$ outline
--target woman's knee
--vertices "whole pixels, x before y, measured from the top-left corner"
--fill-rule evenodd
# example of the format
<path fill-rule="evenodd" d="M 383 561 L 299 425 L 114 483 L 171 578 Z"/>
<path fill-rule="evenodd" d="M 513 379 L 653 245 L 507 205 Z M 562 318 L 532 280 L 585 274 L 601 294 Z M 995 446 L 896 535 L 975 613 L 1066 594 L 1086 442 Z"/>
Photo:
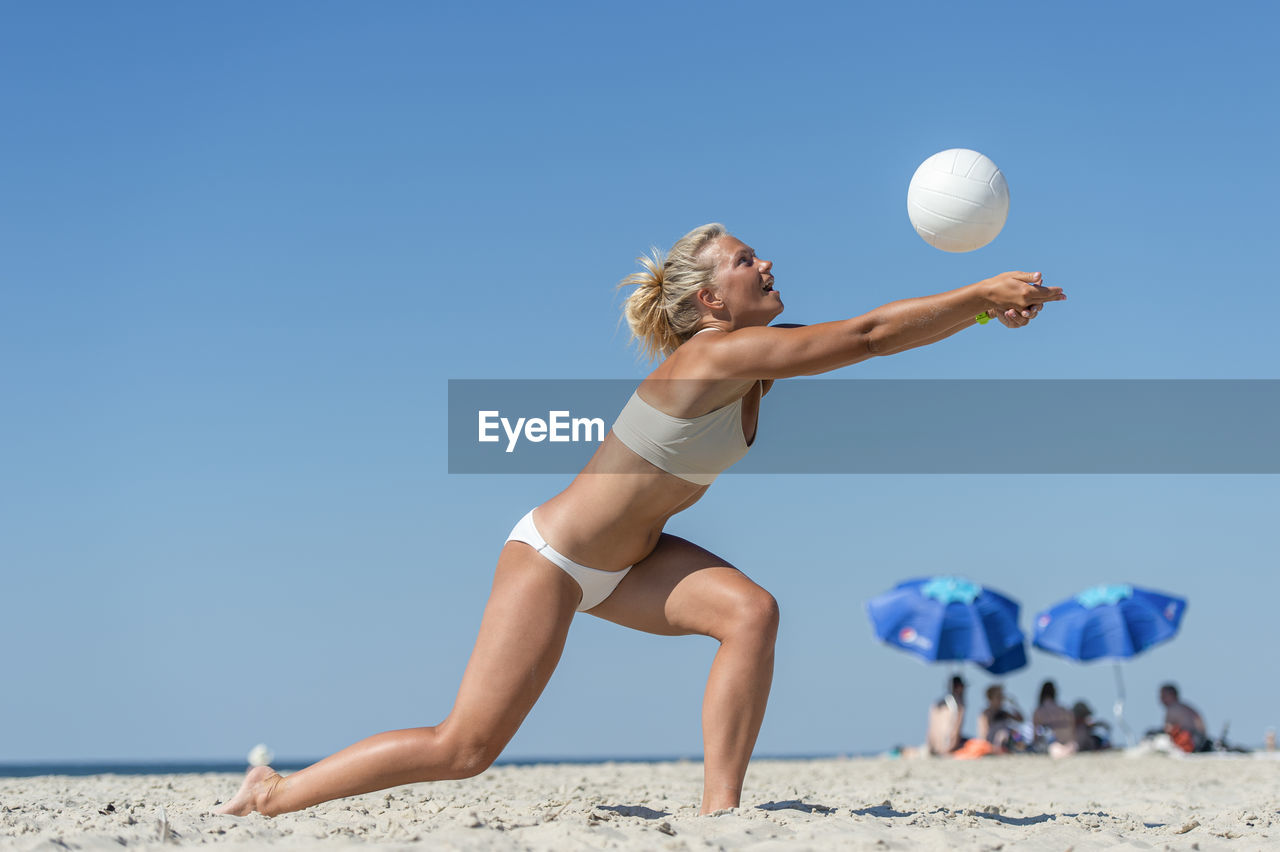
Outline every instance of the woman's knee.
<path fill-rule="evenodd" d="M 753 585 L 736 593 L 732 608 L 731 622 L 727 627 L 726 633 L 748 636 L 772 643 L 776 636 L 780 618 L 780 611 L 776 600 L 766 589 Z"/>
<path fill-rule="evenodd" d="M 503 745 L 482 736 L 475 735 L 459 734 L 452 731 L 443 731 L 445 762 L 444 771 L 449 779 L 463 779 L 478 775 L 488 769 L 495 761 L 502 751 Z"/>

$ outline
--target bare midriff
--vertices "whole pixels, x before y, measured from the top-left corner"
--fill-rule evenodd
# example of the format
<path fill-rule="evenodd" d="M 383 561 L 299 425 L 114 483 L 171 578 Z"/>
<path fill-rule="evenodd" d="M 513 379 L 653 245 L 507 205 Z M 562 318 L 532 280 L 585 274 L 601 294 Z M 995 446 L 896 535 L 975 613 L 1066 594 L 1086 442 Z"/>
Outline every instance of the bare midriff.
<path fill-rule="evenodd" d="M 567 488 L 535 510 L 535 521 L 539 531 L 551 546 L 568 558 L 588 567 L 610 571 L 622 570 L 640 561 L 654 549 L 668 519 L 697 502 L 709 486 L 695 484 L 662 470 L 635 454 L 610 432 L 585 467 Z"/>

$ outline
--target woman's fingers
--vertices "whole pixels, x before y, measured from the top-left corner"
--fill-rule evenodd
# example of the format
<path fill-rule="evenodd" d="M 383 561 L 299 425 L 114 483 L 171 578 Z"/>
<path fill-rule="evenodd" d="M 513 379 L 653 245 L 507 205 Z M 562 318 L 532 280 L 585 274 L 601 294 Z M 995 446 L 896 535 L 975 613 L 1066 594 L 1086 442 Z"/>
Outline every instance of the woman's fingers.
<path fill-rule="evenodd" d="M 994 307 L 987 312 L 994 318 L 999 317 L 1004 325 L 1011 327 L 1021 327 L 1034 318 L 1046 302 L 1066 300 L 1066 296 L 1062 287 L 1047 287 L 1042 284 L 1042 275 L 1038 272 L 1011 271 L 984 282 L 991 286 L 986 296 Z"/>
<path fill-rule="evenodd" d="M 1043 303 L 1051 301 L 1065 300 L 1066 297 L 1061 287 L 1049 287 L 1038 285 L 1033 285 L 1033 289 L 1027 292 L 1025 298 L 1030 303 Z"/>
<path fill-rule="evenodd" d="M 1029 272 L 1015 271 L 1007 274 L 1017 280 L 1035 287 L 1037 296 L 1036 301 L 1043 302 L 1064 298 L 1062 287 L 1046 287 L 1043 283 L 1043 277 L 1041 272 Z"/>
<path fill-rule="evenodd" d="M 1004 326 L 1011 328 L 1018 328 L 1026 325 L 1030 320 L 1021 316 L 1017 310 L 1010 309 L 1003 312 L 997 313 L 996 316 Z"/>
<path fill-rule="evenodd" d="M 1013 308 L 995 314 L 995 318 L 999 319 L 1006 327 L 1017 328 L 1025 326 L 1038 315 L 1043 305 L 1036 304 L 1021 310 Z"/>
<path fill-rule="evenodd" d="M 1025 309 L 1033 305 L 1062 300 L 1066 298 L 1062 287 L 1047 287 L 1043 285 L 1041 272 L 1033 272 L 1011 271 L 989 280 L 995 285 L 989 298 L 998 305 Z"/>

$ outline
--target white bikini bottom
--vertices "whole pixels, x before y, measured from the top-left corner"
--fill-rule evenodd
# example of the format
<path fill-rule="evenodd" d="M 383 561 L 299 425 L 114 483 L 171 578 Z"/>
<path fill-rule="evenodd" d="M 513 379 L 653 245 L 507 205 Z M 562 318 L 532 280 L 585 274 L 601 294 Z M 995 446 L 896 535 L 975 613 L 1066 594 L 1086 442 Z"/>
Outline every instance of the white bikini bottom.
<path fill-rule="evenodd" d="M 598 605 L 608 597 L 631 569 L 631 565 L 620 571 L 605 571 L 581 565 L 567 558 L 548 544 L 534 525 L 532 509 L 516 524 L 507 540 L 523 542 L 535 548 L 541 555 L 566 572 L 577 582 L 582 591 L 582 598 L 577 610 L 586 611 Z"/>

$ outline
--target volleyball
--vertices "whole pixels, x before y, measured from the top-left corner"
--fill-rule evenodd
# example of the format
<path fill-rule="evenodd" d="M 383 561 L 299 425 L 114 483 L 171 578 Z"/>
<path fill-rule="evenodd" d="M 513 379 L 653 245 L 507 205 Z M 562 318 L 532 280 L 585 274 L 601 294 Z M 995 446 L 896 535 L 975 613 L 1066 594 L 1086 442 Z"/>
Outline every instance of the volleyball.
<path fill-rule="evenodd" d="M 1006 221 L 1009 204 L 1008 186 L 1002 173 L 992 160 L 977 151 L 957 148 L 945 150 L 926 159 L 917 169 L 910 182 L 907 195 L 908 216 L 917 233 L 930 245 L 947 252 L 969 252 L 985 246 L 997 236 Z"/>

